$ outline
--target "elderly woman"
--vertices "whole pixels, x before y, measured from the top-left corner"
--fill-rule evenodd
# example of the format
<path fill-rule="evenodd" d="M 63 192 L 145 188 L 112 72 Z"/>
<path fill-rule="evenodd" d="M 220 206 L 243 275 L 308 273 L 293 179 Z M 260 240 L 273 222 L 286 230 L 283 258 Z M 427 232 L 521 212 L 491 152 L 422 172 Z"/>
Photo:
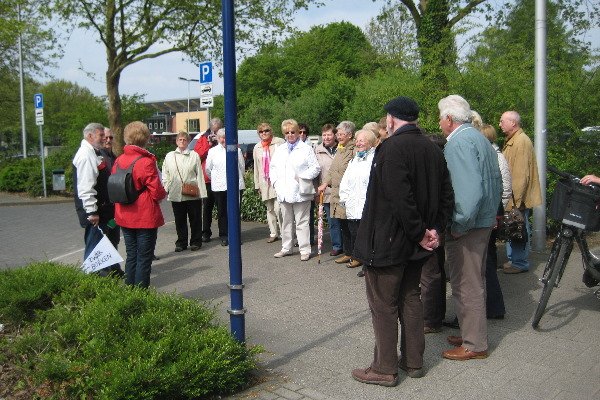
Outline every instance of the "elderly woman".
<path fill-rule="evenodd" d="M 281 233 L 282 237 L 282 249 L 273 256 L 279 258 L 292 254 L 293 243 L 292 236 L 292 224 L 296 223 L 296 234 L 302 261 L 310 260 L 311 250 L 309 231 L 309 220 L 310 204 L 315 194 L 313 180 L 321 171 L 312 147 L 300 139 L 298 123 L 292 119 L 282 121 L 281 128 L 288 142 L 279 145 L 271 161 L 270 170 L 270 178 L 276 192 L 282 215 Z"/>
<path fill-rule="evenodd" d="M 168 199 L 171 203 L 175 220 L 177 239 L 175 243 L 175 252 L 180 252 L 188 248 L 188 229 L 187 222 L 189 218 L 190 232 L 189 245 L 191 251 L 197 251 L 202 245 L 202 198 L 207 198 L 207 193 L 200 159 L 197 153 L 188 149 L 189 137 L 188 132 L 178 132 L 176 139 L 177 148 L 166 155 L 162 169 L 162 182 L 168 194 Z M 197 195 L 182 193 L 184 183 L 194 185 L 199 188 Z"/>
<path fill-rule="evenodd" d="M 228 230 L 227 207 L 227 195 L 226 152 L 225 129 L 221 127 L 216 134 L 218 144 L 210 149 L 207 156 L 205 167 L 205 171 L 211 181 L 211 186 L 217 207 L 217 216 L 220 240 L 222 246 L 228 246 Z M 238 188 L 238 195 L 245 187 L 244 178 L 245 162 L 241 151 L 238 146 L 237 152 L 238 156 L 238 169 L 239 173 Z"/>
<path fill-rule="evenodd" d="M 129 285 L 135 285 L 145 288 L 149 287 L 152 260 L 156 243 L 158 227 L 163 225 L 164 221 L 159 202 L 167 196 L 166 192 L 161 182 L 155 156 L 144 148 L 151 134 L 146 124 L 140 121 L 136 121 L 127 125 L 124 129 L 124 138 L 125 144 L 122 155 L 117 158 L 113 167 L 113 174 L 117 168 L 126 169 L 135 161 L 132 173 L 135 188 L 140 192 L 139 196 L 136 201 L 130 204 L 115 203 L 115 220 L 122 230 L 126 251 L 125 276 L 125 283 Z"/>
<path fill-rule="evenodd" d="M 282 138 L 274 137 L 272 127 L 267 123 L 260 123 L 257 128 L 257 132 L 261 142 L 256 144 L 253 151 L 254 167 L 254 184 L 255 188 L 259 193 L 267 211 L 267 221 L 270 233 L 267 243 L 272 243 L 278 240 L 280 235 L 280 208 L 275 191 L 271 184 L 271 178 L 270 163 L 276 148 L 285 142 Z"/>
<path fill-rule="evenodd" d="M 356 153 L 353 159 L 349 163 L 340 183 L 339 190 L 339 194 L 340 204 L 345 208 L 346 216 L 346 221 L 350 235 L 348 242 L 348 248 L 344 248 L 345 254 L 351 254 L 353 253 L 356 236 L 362 215 L 366 197 L 370 173 L 374 155 L 377 138 L 373 131 L 369 130 L 359 130 L 356 134 Z M 346 267 L 353 268 L 362 265 L 358 260 L 350 260 Z M 358 276 L 364 276 L 360 272 Z"/>
<path fill-rule="evenodd" d="M 338 147 L 330 168 L 323 182 L 318 189 L 319 193 L 323 192 L 327 187 L 331 187 L 330 202 L 330 206 L 333 217 L 339 219 L 342 233 L 343 248 L 344 254 L 334 261 L 339 264 L 345 264 L 351 262 L 351 254 L 350 250 L 351 246 L 350 238 L 351 236 L 344 207 L 340 205 L 339 192 L 339 186 L 348 164 L 355 154 L 355 146 L 353 138 L 355 130 L 355 125 L 350 121 L 343 121 L 336 127 L 337 131 L 336 135 L 338 142 Z M 352 265 L 356 267 L 360 265 L 356 260 Z"/>

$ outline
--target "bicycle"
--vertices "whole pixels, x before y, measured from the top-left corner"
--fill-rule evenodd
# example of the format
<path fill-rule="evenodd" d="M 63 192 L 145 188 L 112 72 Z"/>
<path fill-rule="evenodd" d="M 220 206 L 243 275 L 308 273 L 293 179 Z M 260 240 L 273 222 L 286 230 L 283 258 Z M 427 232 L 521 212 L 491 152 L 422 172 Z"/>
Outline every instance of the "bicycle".
<path fill-rule="evenodd" d="M 593 185 L 582 185 L 577 177 L 548 166 L 548 170 L 558 175 L 562 178 L 557 182 L 549 210 L 549 216 L 561 223 L 558 233 L 554 242 L 542 276 L 540 280 L 543 285 L 541 296 L 532 320 L 532 327 L 536 329 L 546 309 L 547 304 L 554 287 L 558 287 L 564 272 L 572 250 L 576 241 L 582 256 L 584 271 L 584 283 L 589 287 L 597 286 L 600 281 L 600 258 L 590 251 L 585 237 L 586 233 L 600 230 L 600 187 Z M 600 288 L 594 293 L 598 296 Z"/>

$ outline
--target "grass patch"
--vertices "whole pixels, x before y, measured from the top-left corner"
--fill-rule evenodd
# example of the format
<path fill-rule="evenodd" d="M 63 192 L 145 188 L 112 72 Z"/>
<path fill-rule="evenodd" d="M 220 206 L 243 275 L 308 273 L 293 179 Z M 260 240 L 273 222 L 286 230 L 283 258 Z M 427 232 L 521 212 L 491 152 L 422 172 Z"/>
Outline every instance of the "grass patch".
<path fill-rule="evenodd" d="M 246 386 L 255 365 L 254 355 L 261 349 L 248 349 L 233 338 L 227 329 L 215 324 L 215 308 L 172 294 L 160 294 L 155 291 L 129 287 L 117 280 L 85 275 L 73 267 L 52 263 L 35 263 L 24 268 L 0 272 L 0 322 L 8 325 L 15 334 L 0 340 L 0 363 L 5 364 L 11 362 L 23 372 L 23 381 L 35 388 L 37 395 L 43 398 L 114 399 L 202 399 L 234 392 Z"/>

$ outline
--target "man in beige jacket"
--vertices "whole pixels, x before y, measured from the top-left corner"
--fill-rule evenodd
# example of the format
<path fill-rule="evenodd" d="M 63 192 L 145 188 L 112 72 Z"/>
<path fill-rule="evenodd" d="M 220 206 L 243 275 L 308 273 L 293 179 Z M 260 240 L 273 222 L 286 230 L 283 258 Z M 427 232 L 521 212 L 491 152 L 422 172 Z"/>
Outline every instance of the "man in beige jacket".
<path fill-rule="evenodd" d="M 528 233 L 530 232 L 529 219 L 531 209 L 542 203 L 540 185 L 536 159 L 532 143 L 521 127 L 521 120 L 519 114 L 514 111 L 507 111 L 501 115 L 499 126 L 506 136 L 506 140 L 503 150 L 503 154 L 507 160 L 511 172 L 514 201 L 510 200 L 506 208 L 508 210 L 517 207 L 524 213 Z M 506 247 L 509 261 L 503 265 L 503 273 L 514 274 L 528 271 L 530 246 L 529 239 L 525 242 L 508 241 Z"/>
<path fill-rule="evenodd" d="M 281 218 L 279 206 L 275 190 L 271 184 L 269 175 L 270 161 L 276 148 L 281 144 L 285 142 L 282 138 L 274 137 L 272 127 L 267 123 L 260 123 L 257 128 L 257 133 L 261 141 L 255 145 L 253 152 L 254 168 L 254 187 L 260 193 L 261 198 L 267 209 L 267 221 L 270 233 L 267 243 L 272 243 L 278 240 L 280 235 L 280 222 Z"/>

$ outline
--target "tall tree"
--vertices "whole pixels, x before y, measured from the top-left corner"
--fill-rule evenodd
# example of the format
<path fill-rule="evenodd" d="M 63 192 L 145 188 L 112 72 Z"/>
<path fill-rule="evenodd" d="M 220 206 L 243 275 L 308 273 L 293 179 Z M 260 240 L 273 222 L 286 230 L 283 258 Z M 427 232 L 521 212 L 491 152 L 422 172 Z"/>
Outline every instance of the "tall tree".
<path fill-rule="evenodd" d="M 93 31 L 106 49 L 107 64 L 106 80 L 109 109 L 108 114 L 109 123 L 115 134 L 117 146 L 122 146 L 122 107 L 119 86 L 121 75 L 124 69 L 133 64 L 143 60 L 155 58 L 168 53 L 183 52 L 196 62 L 203 59 L 220 60 L 222 39 L 221 22 L 221 0 L 50 0 L 49 11 L 57 13 L 65 23 L 72 24 Z M 285 31 L 286 23 L 294 12 L 311 4 L 320 4 L 319 0 L 266 0 L 262 1 L 250 0 L 237 0 L 235 4 L 236 36 L 239 51 L 242 53 L 282 35 Z"/>

